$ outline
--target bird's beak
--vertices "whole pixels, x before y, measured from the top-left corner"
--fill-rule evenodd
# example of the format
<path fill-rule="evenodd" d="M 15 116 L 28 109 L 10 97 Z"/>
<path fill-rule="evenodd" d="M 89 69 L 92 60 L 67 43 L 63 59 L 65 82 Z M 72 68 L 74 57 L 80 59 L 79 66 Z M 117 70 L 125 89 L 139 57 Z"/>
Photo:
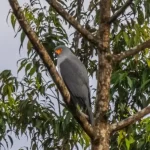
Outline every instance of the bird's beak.
<path fill-rule="evenodd" d="M 56 49 L 55 52 L 56 56 L 57 55 L 61 54 L 62 50 L 61 47 L 60 49 Z"/>

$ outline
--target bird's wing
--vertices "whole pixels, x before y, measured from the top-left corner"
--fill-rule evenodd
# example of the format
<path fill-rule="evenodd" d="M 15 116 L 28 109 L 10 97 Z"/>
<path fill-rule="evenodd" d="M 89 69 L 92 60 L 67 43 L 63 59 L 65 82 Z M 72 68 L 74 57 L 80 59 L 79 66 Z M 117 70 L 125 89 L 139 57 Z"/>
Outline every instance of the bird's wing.
<path fill-rule="evenodd" d="M 90 95 L 89 87 L 88 78 L 86 70 L 83 65 L 79 60 L 75 58 L 74 60 L 72 59 L 65 59 L 60 65 L 60 72 L 63 79 L 70 93 L 71 97 L 71 98 L 75 104 L 75 105 L 79 105 L 79 107 L 85 111 L 88 114 L 89 118 L 89 122 L 93 125 L 94 119 L 93 121 L 93 116 L 91 108 Z"/>
<path fill-rule="evenodd" d="M 90 101 L 89 103 L 90 98 L 89 97 L 89 88 L 87 78 L 87 74 L 86 77 L 84 72 L 83 72 L 85 68 L 83 68 L 83 65 L 78 65 L 81 63 L 77 58 L 75 62 L 73 60 L 69 59 L 65 59 L 60 65 L 60 72 L 63 79 L 71 95 L 72 96 L 82 100 L 79 101 L 83 101 L 84 104 L 84 106 L 86 102 L 86 106 L 87 105 L 90 106 Z M 84 101 L 85 99 L 87 101 L 85 102 Z M 88 98 L 88 102 L 87 100 Z"/>

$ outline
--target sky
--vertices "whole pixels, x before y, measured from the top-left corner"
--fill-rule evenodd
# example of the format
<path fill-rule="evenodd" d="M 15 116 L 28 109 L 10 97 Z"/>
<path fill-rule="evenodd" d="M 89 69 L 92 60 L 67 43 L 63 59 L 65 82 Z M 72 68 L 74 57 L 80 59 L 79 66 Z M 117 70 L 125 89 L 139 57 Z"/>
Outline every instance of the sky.
<path fill-rule="evenodd" d="M 17 72 L 17 60 L 22 59 L 20 58 L 25 57 L 26 51 L 26 46 L 23 47 L 20 54 L 19 55 L 19 51 L 20 41 L 19 36 L 15 37 L 15 32 L 12 27 L 10 22 L 9 20 L 11 19 L 8 19 L 8 23 L 6 20 L 8 13 L 11 7 L 10 6 L 8 2 L 8 0 L 3 0 L 5 1 L 1 1 L 0 10 L 0 47 L 0 72 L 4 70 L 11 70 L 13 75 L 18 77 Z M 13 147 L 8 149 L 9 150 L 17 150 L 22 147 L 25 146 L 29 146 L 30 144 L 29 145 L 30 140 L 26 140 L 28 139 L 24 136 L 18 140 L 12 133 L 13 143 Z M 30 0 L 18 0 L 21 6 L 24 2 L 26 2 Z M 90 79 L 90 83 L 94 82 L 92 81 L 94 80 Z M 24 74 L 19 74 L 19 77 L 20 77 Z M 0 150 L 4 150 L 4 149 L 0 147 Z"/>
<path fill-rule="evenodd" d="M 17 60 L 19 56 L 18 51 L 19 42 L 17 38 L 14 38 L 15 33 L 12 28 L 10 23 L 7 23 L 6 21 L 7 15 L 9 11 L 10 7 L 8 1 L 6 0 L 4 1 L 2 1 L 2 3 L 0 7 L 0 15 L 1 13 L 0 20 L 0 48 L 1 46 L 0 53 L 0 71 L 4 70 L 5 69 L 11 69 L 13 72 L 13 74 L 16 74 L 17 67 L 16 66 L 16 60 Z"/>

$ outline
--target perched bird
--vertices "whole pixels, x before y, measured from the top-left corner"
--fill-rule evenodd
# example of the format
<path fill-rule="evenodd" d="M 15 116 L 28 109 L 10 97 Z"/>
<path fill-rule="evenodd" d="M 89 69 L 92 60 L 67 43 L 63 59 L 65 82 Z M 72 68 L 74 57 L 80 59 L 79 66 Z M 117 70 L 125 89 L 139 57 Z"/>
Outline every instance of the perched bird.
<path fill-rule="evenodd" d="M 57 56 L 57 65 L 58 71 L 60 74 L 64 82 L 70 93 L 71 99 L 74 104 L 76 107 L 77 109 L 78 107 L 88 116 L 88 120 L 93 126 L 93 116 L 91 108 L 90 93 L 89 85 L 89 81 L 87 71 L 85 67 L 79 59 L 72 53 L 70 49 L 63 45 L 61 45 L 55 48 L 55 52 Z"/>

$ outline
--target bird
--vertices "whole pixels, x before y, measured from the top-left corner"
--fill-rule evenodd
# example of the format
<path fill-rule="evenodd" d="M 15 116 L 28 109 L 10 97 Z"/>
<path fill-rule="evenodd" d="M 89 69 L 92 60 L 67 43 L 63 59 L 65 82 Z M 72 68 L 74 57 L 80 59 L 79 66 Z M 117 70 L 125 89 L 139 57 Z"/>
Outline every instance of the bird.
<path fill-rule="evenodd" d="M 55 53 L 57 57 L 57 67 L 58 71 L 64 82 L 70 94 L 71 98 L 72 101 L 76 108 L 77 108 L 81 109 L 86 116 L 88 116 L 88 121 L 92 126 L 94 122 L 93 117 L 93 115 L 91 107 L 90 91 L 89 84 L 89 80 L 87 71 L 85 67 L 81 61 L 73 54 L 69 48 L 64 45 L 58 45 L 54 50 Z"/>

